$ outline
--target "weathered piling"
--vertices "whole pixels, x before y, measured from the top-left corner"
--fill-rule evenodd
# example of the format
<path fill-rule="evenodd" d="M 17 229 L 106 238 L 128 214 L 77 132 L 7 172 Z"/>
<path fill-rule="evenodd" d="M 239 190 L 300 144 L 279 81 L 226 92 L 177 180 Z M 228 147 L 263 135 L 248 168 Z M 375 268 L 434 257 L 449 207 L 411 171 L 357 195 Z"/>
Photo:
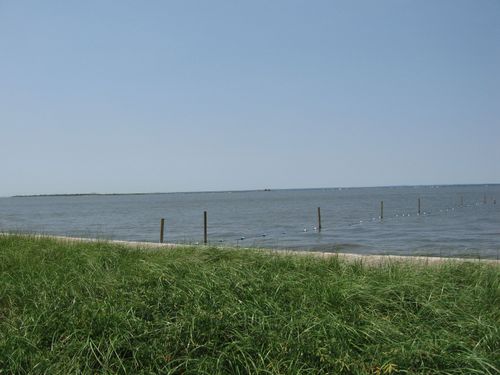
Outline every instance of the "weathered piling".
<path fill-rule="evenodd" d="M 163 243 L 164 239 L 164 227 L 165 219 L 163 218 L 161 218 L 160 223 L 160 243 Z"/>
<path fill-rule="evenodd" d="M 421 199 L 419 196 L 418 201 L 418 209 L 417 214 L 420 215 L 421 213 Z"/>
<path fill-rule="evenodd" d="M 380 201 L 380 219 L 383 220 L 384 216 L 384 201 Z"/>
<path fill-rule="evenodd" d="M 320 233 L 322 228 L 321 219 L 321 210 L 319 206 L 317 209 L 318 225 L 318 230 Z"/>
<path fill-rule="evenodd" d="M 208 241 L 207 223 L 207 211 L 204 211 L 204 244 L 206 245 Z"/>

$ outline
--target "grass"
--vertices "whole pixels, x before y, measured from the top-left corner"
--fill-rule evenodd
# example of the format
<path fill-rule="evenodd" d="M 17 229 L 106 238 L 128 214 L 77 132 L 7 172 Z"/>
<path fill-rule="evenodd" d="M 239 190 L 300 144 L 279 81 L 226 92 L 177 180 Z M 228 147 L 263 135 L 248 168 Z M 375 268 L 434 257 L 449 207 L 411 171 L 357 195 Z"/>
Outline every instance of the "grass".
<path fill-rule="evenodd" d="M 327 259 L 269 254 L 263 252 L 190 247 L 166 250 L 137 250 L 106 243 L 72 243 L 22 236 L 0 236 L 0 374 L 48 373 L 221 374 L 499 374 L 500 365 L 500 279 L 498 266 L 476 263 L 450 263 L 428 266 L 409 263 L 374 266 L 342 261 L 334 257 Z"/>

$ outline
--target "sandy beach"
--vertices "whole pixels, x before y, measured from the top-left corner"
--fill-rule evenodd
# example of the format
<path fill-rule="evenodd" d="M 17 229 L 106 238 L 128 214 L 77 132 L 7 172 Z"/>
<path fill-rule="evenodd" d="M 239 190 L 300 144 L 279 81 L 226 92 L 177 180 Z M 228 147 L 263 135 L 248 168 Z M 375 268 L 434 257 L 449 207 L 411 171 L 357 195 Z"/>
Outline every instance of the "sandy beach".
<path fill-rule="evenodd" d="M 364 254 L 333 252 L 309 251 L 281 249 L 268 249 L 245 247 L 237 247 L 214 245 L 188 245 L 169 243 L 160 243 L 114 240 L 91 238 L 60 236 L 55 235 L 33 234 L 27 235 L 37 238 L 48 238 L 57 240 L 63 242 L 103 242 L 116 244 L 138 249 L 166 249 L 188 247 L 214 247 L 222 249 L 234 249 L 256 251 L 260 251 L 272 254 L 302 256 L 310 256 L 322 258 L 337 257 L 343 260 L 371 265 L 379 265 L 389 263 L 398 263 L 409 262 L 423 264 L 438 264 L 448 262 L 477 262 L 500 265 L 500 260 L 496 259 L 472 258 L 436 257 L 412 256 L 386 255 Z M 14 235 L 9 233 L 1 233 L 0 235 Z"/>

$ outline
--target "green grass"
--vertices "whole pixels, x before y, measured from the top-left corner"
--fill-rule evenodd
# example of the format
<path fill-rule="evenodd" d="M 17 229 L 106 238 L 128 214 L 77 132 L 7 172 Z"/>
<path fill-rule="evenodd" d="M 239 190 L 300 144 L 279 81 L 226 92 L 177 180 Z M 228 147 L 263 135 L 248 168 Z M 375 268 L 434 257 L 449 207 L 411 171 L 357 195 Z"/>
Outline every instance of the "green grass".
<path fill-rule="evenodd" d="M 107 243 L 67 243 L 21 236 L 0 236 L 0 374 L 23 373 L 67 374 L 71 373 L 282 374 L 499 374 L 500 365 L 500 279 L 498 266 L 476 263 L 449 263 L 427 266 L 408 263 L 373 266 L 341 261 L 334 257 L 328 259 L 270 254 L 254 251 L 188 247 L 169 250 L 135 250 Z"/>

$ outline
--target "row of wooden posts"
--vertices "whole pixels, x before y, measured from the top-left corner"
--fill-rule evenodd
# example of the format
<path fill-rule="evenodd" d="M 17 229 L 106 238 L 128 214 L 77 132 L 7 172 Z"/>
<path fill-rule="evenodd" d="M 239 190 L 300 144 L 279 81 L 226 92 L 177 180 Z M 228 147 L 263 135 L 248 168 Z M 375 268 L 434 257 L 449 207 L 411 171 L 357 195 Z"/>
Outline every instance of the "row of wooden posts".
<path fill-rule="evenodd" d="M 204 216 L 204 239 L 203 243 L 206 245 L 208 242 L 208 226 L 207 211 L 204 211 L 203 218 Z M 160 224 L 160 243 L 164 243 L 164 235 L 165 219 L 161 217 Z M 317 216 L 318 224 L 317 229 L 320 233 L 322 228 L 321 219 L 321 208 L 317 206 Z M 383 199 L 380 203 L 380 220 L 383 220 L 384 216 L 384 203 Z M 421 215 L 421 198 L 418 198 L 417 205 L 417 215 Z M 486 194 L 483 198 L 483 203 L 486 204 Z M 461 198 L 461 206 L 463 206 L 463 195 Z M 496 199 L 494 199 L 492 204 L 496 204 Z"/>
<path fill-rule="evenodd" d="M 204 244 L 207 244 L 208 240 L 208 226 L 207 211 L 204 211 Z M 164 235 L 165 219 L 163 218 L 161 218 L 160 223 L 160 243 L 163 243 L 164 241 Z"/>

